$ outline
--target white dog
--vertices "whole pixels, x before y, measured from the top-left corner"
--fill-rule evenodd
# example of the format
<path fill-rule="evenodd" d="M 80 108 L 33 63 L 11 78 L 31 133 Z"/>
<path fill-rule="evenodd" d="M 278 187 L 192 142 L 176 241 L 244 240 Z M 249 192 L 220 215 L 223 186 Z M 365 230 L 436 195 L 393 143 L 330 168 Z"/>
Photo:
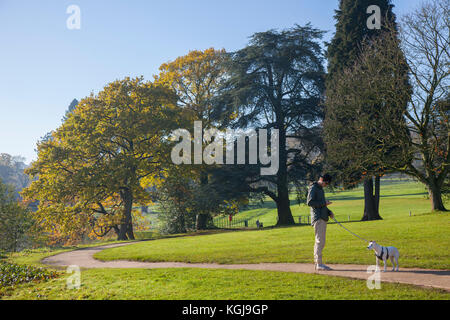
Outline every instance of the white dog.
<path fill-rule="evenodd" d="M 386 272 L 387 263 L 387 259 L 390 258 L 393 267 L 392 271 L 398 271 L 399 269 L 398 261 L 399 257 L 399 252 L 396 248 L 392 246 L 388 247 L 384 247 L 379 245 L 374 241 L 370 241 L 369 245 L 368 245 L 367 249 L 372 249 L 375 251 L 376 259 L 376 271 L 380 270 L 379 269 L 379 260 L 382 260 L 384 264 L 384 272 Z M 395 259 L 395 263 L 394 265 L 394 261 Z"/>

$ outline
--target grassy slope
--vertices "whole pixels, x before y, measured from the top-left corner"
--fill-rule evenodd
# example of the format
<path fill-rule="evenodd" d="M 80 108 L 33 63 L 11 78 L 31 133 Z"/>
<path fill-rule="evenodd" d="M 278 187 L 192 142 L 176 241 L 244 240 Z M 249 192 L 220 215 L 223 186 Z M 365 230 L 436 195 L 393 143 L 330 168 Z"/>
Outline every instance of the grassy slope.
<path fill-rule="evenodd" d="M 130 260 L 147 261 L 215 262 L 222 263 L 295 262 L 301 262 L 312 263 L 314 239 L 313 228 L 308 226 L 291 227 L 249 231 L 241 231 L 195 237 L 165 239 L 140 243 L 125 247 L 104 250 L 96 254 L 95 257 L 104 260 L 126 259 Z M 381 221 L 346 223 L 345 226 L 361 236 L 375 240 L 382 245 L 393 245 L 400 249 L 400 267 L 413 267 L 443 269 L 448 269 L 450 265 L 450 252 L 448 248 L 450 241 L 450 213 L 395 218 Z M 353 236 L 336 224 L 328 224 L 327 243 L 324 250 L 324 259 L 326 263 L 374 264 L 374 254 L 366 249 L 366 243 Z"/>
<path fill-rule="evenodd" d="M 312 262 L 313 243 L 314 235 L 311 226 L 296 226 L 292 227 L 226 233 L 186 238 L 177 238 L 146 242 L 130 246 L 105 250 L 96 254 L 96 258 L 103 260 L 125 259 L 143 261 L 169 261 L 235 263 L 281 262 Z M 380 203 L 383 220 L 379 221 L 345 223 L 344 225 L 355 233 L 369 240 L 375 240 L 382 245 L 393 245 L 400 249 L 400 267 L 413 267 L 443 269 L 448 269 L 450 265 L 450 253 L 448 249 L 450 242 L 450 213 L 425 214 L 429 208 L 429 201 L 424 198 L 424 189 L 420 184 L 408 182 L 385 182 L 382 188 L 383 196 Z M 340 263 L 373 264 L 375 256 L 365 248 L 366 244 L 334 223 L 329 223 L 327 235 L 327 244 L 324 250 L 324 258 L 326 263 Z M 333 194 L 328 197 L 333 202 L 333 210 L 337 219 L 343 222 L 360 216 L 363 206 L 362 189 Z M 273 210 L 264 215 L 260 220 L 275 221 L 276 214 Z M 305 209 L 298 206 L 293 206 L 293 211 Z M 266 212 L 272 209 L 263 208 Z M 411 210 L 414 216 L 408 215 Z"/>
<path fill-rule="evenodd" d="M 380 213 L 383 218 L 389 218 L 393 216 L 404 215 L 409 215 L 410 210 L 413 214 L 422 213 L 430 212 L 430 202 L 425 198 L 427 194 L 425 187 L 421 183 L 409 181 L 401 180 L 382 179 L 381 188 Z M 348 221 L 349 215 L 351 220 L 360 220 L 362 216 L 364 205 L 363 189 L 360 187 L 352 190 L 340 191 L 333 193 L 326 191 L 327 199 L 335 203 L 329 208 L 335 213 L 336 219 L 344 221 Z M 266 226 L 275 226 L 277 214 L 275 203 L 268 198 L 267 201 L 260 207 L 255 203 L 252 204 L 251 209 L 239 213 L 234 219 L 252 219 L 250 227 L 254 227 L 254 221 L 256 218 Z M 305 205 L 297 205 L 295 199 L 295 195 L 291 196 L 291 209 L 293 216 L 308 216 L 310 208 Z M 297 217 L 296 222 L 299 222 Z"/>

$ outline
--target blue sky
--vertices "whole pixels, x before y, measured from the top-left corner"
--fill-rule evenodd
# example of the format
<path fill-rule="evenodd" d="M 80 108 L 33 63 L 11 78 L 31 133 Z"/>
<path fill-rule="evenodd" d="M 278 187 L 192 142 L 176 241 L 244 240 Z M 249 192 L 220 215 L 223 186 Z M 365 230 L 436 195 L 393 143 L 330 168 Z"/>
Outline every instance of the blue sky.
<path fill-rule="evenodd" d="M 36 142 L 49 131 L 58 127 L 69 104 L 75 97 L 79 100 L 92 92 L 96 93 L 109 82 L 128 76 L 133 77 L 143 75 L 145 79 L 151 80 L 161 64 L 196 49 L 201 50 L 212 47 L 233 51 L 244 47 L 252 34 L 270 29 L 282 29 L 311 22 L 314 27 L 328 31 L 324 40 L 329 40 L 334 32 L 334 12 L 339 0 L 239 0 L 216 1 L 212 0 L 167 0 L 163 1 L 147 0 L 39 0 L 0 0 L 0 38 L 2 42 L 0 53 L 0 152 L 24 156 L 27 163 L 36 159 Z M 81 29 L 69 30 L 65 24 L 70 15 L 65 12 L 70 5 L 78 5 L 81 11 Z M 421 0 L 394 0 L 395 7 L 394 11 L 399 17 L 419 4 Z"/>

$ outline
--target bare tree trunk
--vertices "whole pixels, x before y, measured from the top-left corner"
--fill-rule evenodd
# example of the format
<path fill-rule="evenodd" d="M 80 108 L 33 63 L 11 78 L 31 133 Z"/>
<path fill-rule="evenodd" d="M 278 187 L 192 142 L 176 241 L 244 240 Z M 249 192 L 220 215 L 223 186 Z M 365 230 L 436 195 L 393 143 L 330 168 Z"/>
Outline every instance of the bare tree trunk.
<path fill-rule="evenodd" d="M 444 205 L 440 188 L 438 187 L 433 183 L 432 183 L 428 186 L 428 190 L 432 208 L 432 211 L 447 211 L 447 210 Z"/>
<path fill-rule="evenodd" d="M 288 190 L 287 186 L 281 185 L 278 189 L 278 201 L 276 202 L 278 215 L 278 220 L 277 225 L 291 225 L 295 224 L 290 207 L 289 193 Z"/>
<path fill-rule="evenodd" d="M 376 192 L 374 196 L 373 189 L 373 178 L 369 177 L 364 180 L 364 204 L 365 202 L 363 218 L 360 220 L 365 221 L 374 220 L 378 220 L 382 219 L 379 214 L 378 208 L 379 206 L 379 179 L 378 182 L 378 186 L 376 185 Z"/>
<path fill-rule="evenodd" d="M 207 228 L 207 222 L 208 214 L 197 214 L 196 219 L 196 230 L 206 230 Z"/>
<path fill-rule="evenodd" d="M 129 189 L 125 189 L 121 191 L 121 196 L 124 203 L 124 219 L 122 223 L 119 228 L 119 233 L 118 240 L 133 240 L 135 239 L 133 230 L 132 221 L 132 217 L 131 215 L 132 211 L 133 197 L 132 193 Z"/>
<path fill-rule="evenodd" d="M 279 129 L 279 169 L 277 175 L 277 202 L 276 200 L 277 207 L 278 219 L 277 226 L 282 225 L 293 225 L 295 224 L 290 207 L 289 191 L 288 186 L 287 164 L 286 141 L 286 133 L 284 129 Z"/>

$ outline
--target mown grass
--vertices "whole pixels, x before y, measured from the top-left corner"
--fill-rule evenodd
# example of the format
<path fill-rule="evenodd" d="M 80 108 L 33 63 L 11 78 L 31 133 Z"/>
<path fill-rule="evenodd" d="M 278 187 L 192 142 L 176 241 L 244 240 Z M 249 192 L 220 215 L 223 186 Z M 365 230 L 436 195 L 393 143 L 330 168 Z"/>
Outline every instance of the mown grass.
<path fill-rule="evenodd" d="M 182 268 L 184 269 L 99 269 L 82 271 L 81 278 L 82 286 L 78 289 L 68 289 L 66 283 L 66 276 L 43 283 L 22 285 L 14 290 L 3 290 L 2 299 L 49 299 L 53 300 L 64 299 L 81 299 L 112 300 L 118 299 L 137 300 L 145 299 L 152 300 L 213 300 L 217 299 L 224 300 L 242 299 L 247 300 L 282 300 L 317 299 L 348 299 L 369 300 L 373 299 L 382 300 L 414 299 L 427 300 L 441 299 L 446 300 L 450 299 L 450 293 L 440 290 L 419 288 L 408 285 L 385 283 L 381 283 L 381 289 L 369 290 L 365 281 L 313 274 L 240 270 L 223 270 Z"/>
<path fill-rule="evenodd" d="M 312 227 L 308 226 L 289 227 L 247 231 L 239 231 L 195 237 L 163 239 L 155 241 L 148 241 L 124 247 L 109 249 L 97 253 L 95 257 L 101 260 L 173 261 L 196 263 L 217 263 L 228 264 L 274 262 L 291 262 L 312 263 L 313 259 L 314 231 Z M 427 215 L 401 217 L 377 221 L 347 223 L 343 224 L 355 233 L 369 240 L 376 240 L 379 244 L 396 246 L 400 252 L 400 266 L 440 269 L 448 269 L 450 265 L 450 253 L 448 249 L 450 242 L 450 213 L 435 213 Z M 328 224 L 327 241 L 323 254 L 325 263 L 373 264 L 375 259 L 372 251 L 366 249 L 367 244 L 349 233 L 336 224 Z"/>
<path fill-rule="evenodd" d="M 427 193 L 423 184 L 410 180 L 388 179 L 381 179 L 380 215 L 384 218 L 389 218 L 401 215 L 409 216 L 410 211 L 412 215 L 426 213 L 430 211 L 430 202 L 427 198 Z M 360 185 L 359 187 L 351 190 L 334 190 L 333 194 L 330 189 L 326 190 L 327 199 L 334 202 L 330 208 L 335 214 L 336 218 L 340 221 L 350 221 L 359 220 L 363 217 L 364 201 L 363 189 Z M 263 223 L 265 227 L 277 225 L 277 212 L 275 203 L 267 197 L 264 203 L 254 202 L 250 204 L 249 209 L 238 213 L 233 219 L 246 220 L 251 220 L 249 227 L 255 227 L 255 218 Z M 295 199 L 296 197 L 293 193 L 291 196 L 291 210 L 297 224 L 299 216 L 309 216 L 310 208 L 304 204 L 299 205 Z"/>
<path fill-rule="evenodd" d="M 380 202 L 380 213 L 384 220 L 362 222 L 354 219 L 361 218 L 364 205 L 362 188 L 327 195 L 333 203 L 331 207 L 337 219 L 353 232 L 368 240 L 376 240 L 379 244 L 396 246 L 400 252 L 400 266 L 441 269 L 448 269 L 450 265 L 450 214 L 441 212 L 429 213 L 429 204 L 423 185 L 410 181 L 385 180 L 382 184 L 382 196 Z M 130 246 L 105 250 L 96 254 L 96 258 L 103 260 L 124 259 L 142 261 L 170 261 L 193 262 L 240 263 L 278 262 L 301 262 L 312 263 L 314 239 L 313 227 L 308 226 L 296 226 L 280 228 L 266 228 L 262 230 L 254 230 L 215 234 L 192 238 L 176 238 L 145 242 Z M 335 223 L 328 223 L 327 242 L 324 251 L 325 263 L 373 264 L 374 254 L 366 249 L 366 243 L 355 237 Z M 257 210 L 261 210 L 260 221 L 276 222 L 276 210 L 273 205 L 267 204 L 267 207 L 237 214 L 244 216 L 255 215 Z M 301 206 L 292 206 L 293 214 L 298 210 L 310 210 Z"/>

